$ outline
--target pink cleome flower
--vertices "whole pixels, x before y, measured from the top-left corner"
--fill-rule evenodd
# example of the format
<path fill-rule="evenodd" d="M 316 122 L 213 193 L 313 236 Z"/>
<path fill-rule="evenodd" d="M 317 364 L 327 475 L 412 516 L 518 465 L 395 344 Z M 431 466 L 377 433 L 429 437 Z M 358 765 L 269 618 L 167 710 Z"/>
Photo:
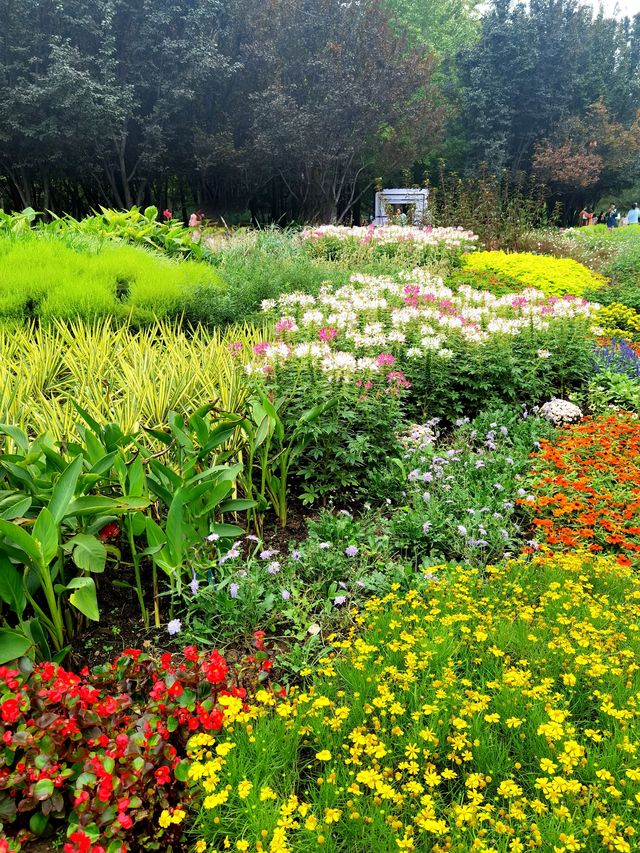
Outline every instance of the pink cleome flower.
<path fill-rule="evenodd" d="M 392 366 L 396 360 L 394 356 L 390 353 L 380 353 L 376 358 L 376 362 L 380 367 L 385 366 Z"/>
<path fill-rule="evenodd" d="M 320 339 L 325 342 L 331 341 L 336 338 L 338 334 L 338 330 L 333 327 L 324 327 L 319 330 L 318 335 Z"/>

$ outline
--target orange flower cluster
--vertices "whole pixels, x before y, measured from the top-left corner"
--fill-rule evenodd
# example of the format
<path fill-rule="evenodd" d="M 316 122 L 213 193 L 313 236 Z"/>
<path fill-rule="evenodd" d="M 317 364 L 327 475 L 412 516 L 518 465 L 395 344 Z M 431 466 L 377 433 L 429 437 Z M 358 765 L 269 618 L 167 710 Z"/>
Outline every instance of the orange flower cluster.
<path fill-rule="evenodd" d="M 533 464 L 531 489 L 534 499 L 523 499 L 517 502 L 533 514 L 532 521 L 544 543 L 557 552 L 582 547 L 594 552 L 606 551 L 615 554 L 620 565 L 640 564 L 640 420 L 629 414 L 617 414 L 586 419 L 563 430 L 554 445 L 544 440 Z"/>

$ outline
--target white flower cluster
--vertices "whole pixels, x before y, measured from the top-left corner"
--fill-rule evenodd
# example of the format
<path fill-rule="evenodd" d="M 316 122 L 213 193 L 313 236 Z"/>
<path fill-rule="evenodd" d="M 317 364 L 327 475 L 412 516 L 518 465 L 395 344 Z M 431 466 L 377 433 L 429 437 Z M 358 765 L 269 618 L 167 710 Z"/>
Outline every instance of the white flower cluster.
<path fill-rule="evenodd" d="M 344 240 L 353 240 L 362 244 L 377 244 L 410 243 L 416 245 L 435 247 L 442 245 L 449 249 L 472 249 L 478 239 L 477 235 L 460 227 L 449 227 L 445 228 L 425 226 L 421 228 L 417 227 L 392 225 L 360 227 L 356 226 L 351 227 L 331 225 L 325 225 L 314 228 L 307 228 L 302 233 L 302 238 L 306 240 L 316 240 L 328 237 Z"/>
<path fill-rule="evenodd" d="M 497 296 L 488 291 L 464 286 L 455 291 L 444 285 L 443 280 L 421 268 L 400 275 L 398 280 L 361 274 L 352 275 L 348 284 L 336 289 L 324 286 L 316 297 L 300 293 L 284 294 L 277 300 L 263 301 L 262 308 L 274 318 L 277 342 L 259 345 L 259 360 L 248 366 L 248 373 L 264 369 L 291 358 L 311 358 L 326 372 L 351 373 L 355 371 L 387 369 L 398 356 L 414 360 L 433 354 L 443 359 L 451 358 L 453 354 L 450 344 L 454 336 L 476 345 L 486 344 L 496 336 L 516 336 L 527 330 L 546 331 L 559 320 L 574 319 L 591 320 L 599 306 L 572 296 L 550 297 L 535 289 Z M 537 356 L 542 359 L 551 357 L 548 350 L 540 349 Z"/>
<path fill-rule="evenodd" d="M 568 401 L 557 398 L 553 398 L 542 406 L 539 411 L 539 415 L 545 419 L 556 425 L 576 422 L 582 418 L 582 412 L 578 406 Z"/>
<path fill-rule="evenodd" d="M 434 443 L 436 438 L 437 434 L 430 424 L 413 424 L 401 433 L 398 437 L 400 444 L 409 451 L 414 452 Z"/>

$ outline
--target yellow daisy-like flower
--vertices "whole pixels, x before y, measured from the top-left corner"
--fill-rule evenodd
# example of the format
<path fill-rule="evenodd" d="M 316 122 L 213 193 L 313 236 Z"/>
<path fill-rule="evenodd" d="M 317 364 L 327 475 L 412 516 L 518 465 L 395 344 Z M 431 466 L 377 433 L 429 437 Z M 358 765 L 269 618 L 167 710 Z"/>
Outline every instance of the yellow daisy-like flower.
<path fill-rule="evenodd" d="M 249 795 L 253 787 L 253 783 L 247 779 L 243 779 L 238 785 L 238 796 L 242 799 L 246 799 Z"/>
<path fill-rule="evenodd" d="M 320 761 L 330 761 L 332 757 L 331 752 L 326 749 L 316 753 L 316 759 Z"/>

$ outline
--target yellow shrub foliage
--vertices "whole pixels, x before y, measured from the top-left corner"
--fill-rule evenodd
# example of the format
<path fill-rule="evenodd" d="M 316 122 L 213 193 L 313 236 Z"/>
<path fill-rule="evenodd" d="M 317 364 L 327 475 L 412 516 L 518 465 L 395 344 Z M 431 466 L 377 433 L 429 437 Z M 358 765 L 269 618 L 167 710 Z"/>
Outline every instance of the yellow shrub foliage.
<path fill-rule="evenodd" d="M 581 296 L 586 290 L 600 287 L 606 283 L 606 278 L 593 272 L 586 267 L 570 258 L 558 258 L 528 253 L 506 253 L 502 251 L 488 251 L 465 256 L 465 265 L 470 269 L 490 271 L 498 276 L 501 274 L 516 278 L 528 287 L 536 288 L 551 296 L 562 296 L 566 294 Z"/>

